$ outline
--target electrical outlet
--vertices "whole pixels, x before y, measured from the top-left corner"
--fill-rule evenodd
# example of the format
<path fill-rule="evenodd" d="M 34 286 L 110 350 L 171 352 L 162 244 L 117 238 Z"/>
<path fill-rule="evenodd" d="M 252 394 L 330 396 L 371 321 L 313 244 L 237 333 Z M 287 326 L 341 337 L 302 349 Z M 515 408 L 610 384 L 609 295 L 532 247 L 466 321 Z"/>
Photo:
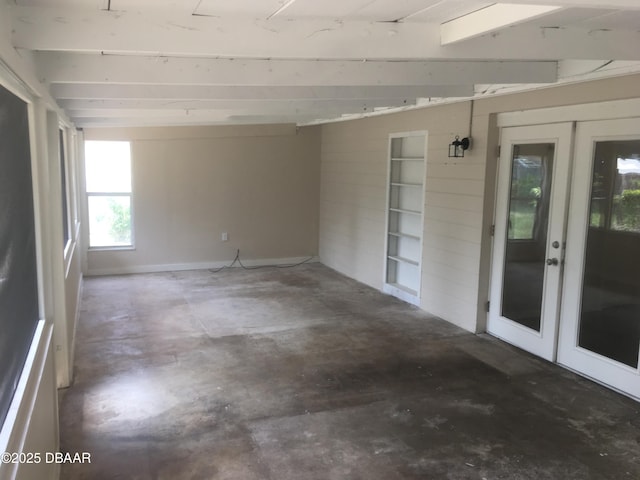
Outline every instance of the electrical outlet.
<path fill-rule="evenodd" d="M 224 242 L 228 241 L 228 233 L 226 232 L 222 232 L 221 236 L 221 240 Z"/>

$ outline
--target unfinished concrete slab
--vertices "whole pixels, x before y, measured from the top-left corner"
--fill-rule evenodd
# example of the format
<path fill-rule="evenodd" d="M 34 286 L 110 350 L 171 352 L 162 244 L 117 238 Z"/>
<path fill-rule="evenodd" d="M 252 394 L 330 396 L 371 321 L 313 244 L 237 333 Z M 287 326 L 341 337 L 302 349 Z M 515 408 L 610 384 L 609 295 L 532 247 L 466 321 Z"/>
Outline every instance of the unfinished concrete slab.
<path fill-rule="evenodd" d="M 285 269 L 198 271 L 86 278 L 77 337 L 74 385 L 60 394 L 62 451 L 91 453 L 91 463 L 64 465 L 61 479 L 232 479 L 236 480 L 377 479 L 640 479 L 640 404 L 487 336 L 475 336 L 418 309 L 347 278 L 317 263 Z"/>

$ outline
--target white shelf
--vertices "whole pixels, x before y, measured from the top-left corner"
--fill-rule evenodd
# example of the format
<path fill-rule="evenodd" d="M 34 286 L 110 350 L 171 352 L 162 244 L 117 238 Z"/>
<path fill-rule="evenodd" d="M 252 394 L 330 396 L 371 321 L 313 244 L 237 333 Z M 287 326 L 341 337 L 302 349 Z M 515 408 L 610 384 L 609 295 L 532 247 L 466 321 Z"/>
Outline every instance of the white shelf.
<path fill-rule="evenodd" d="M 423 186 L 423 184 L 419 183 L 391 183 L 391 186 L 399 187 L 403 187 L 422 188 Z"/>
<path fill-rule="evenodd" d="M 410 132 L 390 136 L 389 175 L 387 181 L 388 191 L 385 263 L 384 291 L 412 304 L 419 305 L 420 301 L 419 297 L 421 278 L 422 239 L 426 158 L 426 132 Z"/>
<path fill-rule="evenodd" d="M 419 262 L 418 261 L 402 257 L 391 255 L 389 255 L 388 258 L 395 261 L 411 265 L 418 266 L 419 266 Z"/>
<path fill-rule="evenodd" d="M 400 213 L 415 215 L 419 216 L 423 215 L 421 211 L 408 210 L 404 209 L 393 208 L 389 208 L 389 210 L 393 212 Z"/>
<path fill-rule="evenodd" d="M 392 231 L 388 231 L 389 235 L 401 238 L 405 238 L 413 240 L 420 241 L 421 237 L 404 233 Z"/>

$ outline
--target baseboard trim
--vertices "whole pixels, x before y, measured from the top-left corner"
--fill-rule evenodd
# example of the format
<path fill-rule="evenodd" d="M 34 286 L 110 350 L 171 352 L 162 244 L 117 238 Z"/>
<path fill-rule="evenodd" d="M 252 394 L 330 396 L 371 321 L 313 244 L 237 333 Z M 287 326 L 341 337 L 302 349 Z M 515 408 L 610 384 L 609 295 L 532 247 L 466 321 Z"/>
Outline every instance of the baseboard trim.
<path fill-rule="evenodd" d="M 154 273 L 178 271 L 218 269 L 229 266 L 233 260 L 218 262 L 207 262 L 164 264 L 145 265 L 133 266 L 123 266 L 111 268 L 90 269 L 86 272 L 86 276 L 98 276 L 149 273 Z M 307 256 L 305 257 L 269 258 L 261 259 L 242 259 L 242 264 L 246 267 L 279 266 L 295 265 L 302 262 L 309 263 L 319 263 L 319 256 Z M 241 268 L 241 265 L 236 261 L 232 268 Z"/>

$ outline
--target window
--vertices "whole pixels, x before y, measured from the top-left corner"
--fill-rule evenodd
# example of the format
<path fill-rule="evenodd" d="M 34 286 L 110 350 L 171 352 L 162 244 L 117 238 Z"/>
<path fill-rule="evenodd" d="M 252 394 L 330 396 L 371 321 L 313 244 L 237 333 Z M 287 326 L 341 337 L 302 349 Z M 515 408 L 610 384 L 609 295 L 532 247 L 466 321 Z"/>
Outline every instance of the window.
<path fill-rule="evenodd" d="M 98 248 L 129 247 L 133 246 L 132 226 L 132 195 L 130 142 L 121 141 L 85 141 L 85 160 L 86 188 L 88 204 L 89 228 L 89 248 Z"/>

